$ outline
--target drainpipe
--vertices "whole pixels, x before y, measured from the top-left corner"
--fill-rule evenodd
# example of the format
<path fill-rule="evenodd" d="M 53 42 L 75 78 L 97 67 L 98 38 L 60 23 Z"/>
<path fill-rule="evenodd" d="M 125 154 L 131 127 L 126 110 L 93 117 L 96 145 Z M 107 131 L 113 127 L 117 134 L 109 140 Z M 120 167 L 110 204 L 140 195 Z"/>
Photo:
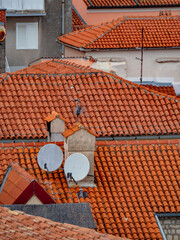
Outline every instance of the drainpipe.
<path fill-rule="evenodd" d="M 62 6 L 62 36 L 65 32 L 64 27 L 64 21 L 65 23 L 64 17 L 65 19 L 64 12 L 64 5 L 65 1 L 63 0 L 61 0 Z M 64 56 L 64 46 L 62 43 L 62 53 L 61 54 L 63 58 Z"/>
<path fill-rule="evenodd" d="M 162 236 L 163 240 L 167 240 L 161 225 L 157 215 L 156 214 L 154 215 L 158 225 L 160 231 Z"/>

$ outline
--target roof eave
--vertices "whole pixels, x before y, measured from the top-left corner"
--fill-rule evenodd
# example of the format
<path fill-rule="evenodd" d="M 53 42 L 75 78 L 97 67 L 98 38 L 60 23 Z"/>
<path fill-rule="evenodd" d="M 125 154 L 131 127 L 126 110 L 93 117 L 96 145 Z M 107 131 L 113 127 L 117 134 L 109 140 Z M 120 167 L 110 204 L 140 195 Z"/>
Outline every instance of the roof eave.
<path fill-rule="evenodd" d="M 132 6 L 134 5 L 128 6 L 88 6 L 87 9 L 89 10 L 94 9 L 92 10 L 97 9 L 99 10 L 100 9 L 122 9 L 137 8 L 135 9 L 142 8 L 151 8 L 149 7 L 153 8 L 166 7 L 164 8 L 169 7 L 180 7 L 180 5 L 178 4 L 167 4 L 165 5 L 159 5 L 151 6 L 147 5 L 143 6 L 139 5 Z"/>
<path fill-rule="evenodd" d="M 89 52 L 94 51 L 115 51 L 128 50 L 132 51 L 130 50 L 140 50 L 141 48 L 142 47 L 128 48 L 117 48 L 113 49 L 113 48 L 102 49 L 98 48 L 97 50 L 97 48 L 89 49 L 81 47 L 76 47 L 72 45 L 70 45 L 66 43 L 62 42 L 58 39 L 57 40 L 56 39 L 57 43 L 62 44 L 65 46 L 81 51 Z M 173 49 L 180 49 L 180 45 L 179 47 L 151 47 L 153 48 L 144 47 L 144 50 L 158 50 L 156 49 L 160 50 Z"/>
<path fill-rule="evenodd" d="M 58 39 L 56 39 L 56 42 L 63 45 L 77 50 L 82 51 L 93 51 L 90 49 L 86 49 L 82 47 L 79 47 L 79 48 L 72 45 L 70 45 L 66 43 L 62 42 Z"/>

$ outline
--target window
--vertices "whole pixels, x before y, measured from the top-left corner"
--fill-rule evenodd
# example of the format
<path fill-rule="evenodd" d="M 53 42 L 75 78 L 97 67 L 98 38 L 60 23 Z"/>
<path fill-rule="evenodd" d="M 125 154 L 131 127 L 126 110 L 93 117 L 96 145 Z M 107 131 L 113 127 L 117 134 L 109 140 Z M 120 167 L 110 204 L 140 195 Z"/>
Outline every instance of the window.
<path fill-rule="evenodd" d="M 16 23 L 16 49 L 38 49 L 38 23 Z"/>
<path fill-rule="evenodd" d="M 6 8 L 8 10 L 44 10 L 44 0 L 0 0 L 0 8 Z"/>

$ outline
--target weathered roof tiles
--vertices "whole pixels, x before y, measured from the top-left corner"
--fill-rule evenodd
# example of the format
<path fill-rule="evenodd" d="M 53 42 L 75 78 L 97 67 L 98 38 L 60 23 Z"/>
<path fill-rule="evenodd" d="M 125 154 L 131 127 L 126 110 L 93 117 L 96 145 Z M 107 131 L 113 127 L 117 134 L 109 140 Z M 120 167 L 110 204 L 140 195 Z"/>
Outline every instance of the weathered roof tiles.
<path fill-rule="evenodd" d="M 180 5 L 180 1 L 178 0 L 148 0 L 144 1 L 140 0 L 103 0 L 84 0 L 88 8 L 115 8 L 132 7 L 155 7 L 178 6 Z"/>
<path fill-rule="evenodd" d="M 1 109 L 0 120 L 0 139 L 15 139 L 22 138 L 26 139 L 35 138 L 47 138 L 47 128 L 45 118 L 54 111 L 67 120 L 66 124 L 67 128 L 71 128 L 77 121 L 76 115 L 74 112 L 76 108 L 76 104 L 75 99 L 79 99 L 79 103 L 84 109 L 79 118 L 79 122 L 86 128 L 95 133 L 98 137 L 103 136 L 132 136 L 167 135 L 171 134 L 176 135 L 180 133 L 180 102 L 171 96 L 156 92 L 147 88 L 107 73 L 97 72 L 88 72 L 85 67 L 81 70 L 86 72 L 76 73 L 77 67 L 75 71 L 65 75 L 53 74 L 43 74 L 43 70 L 47 66 L 40 64 L 42 74 L 36 75 L 36 66 L 31 70 L 34 74 L 25 74 L 26 70 L 21 70 L 23 74 L 13 74 L 6 77 L 0 86 L 0 105 Z"/>
<path fill-rule="evenodd" d="M 20 147 L 20 144 L 15 143 L 9 144 L 1 144 L 0 153 L 0 178 L 2 178 L 7 167 L 12 161 L 17 162 L 35 177 L 57 203 L 68 203 L 89 202 L 91 207 L 92 213 L 96 223 L 98 231 L 132 239 L 151 239 L 153 240 L 162 239 L 154 214 L 155 213 L 180 213 L 180 188 L 179 184 L 180 178 L 180 139 L 175 140 L 121 141 L 102 141 L 96 143 L 95 160 L 94 170 L 96 187 L 90 188 L 83 188 L 84 197 L 78 197 L 79 187 L 73 188 L 68 188 L 63 170 L 59 169 L 53 172 L 48 173 L 40 169 L 37 163 L 37 155 L 41 146 L 46 143 L 24 143 L 24 147 Z"/>
<path fill-rule="evenodd" d="M 143 29 L 143 44 L 144 48 L 180 48 L 180 16 L 161 16 L 159 17 L 128 17 L 120 18 L 111 22 L 101 24 L 96 26 L 92 26 L 85 29 L 63 35 L 63 36 L 58 37 L 59 42 L 68 45 L 68 46 L 86 51 L 92 50 L 125 49 L 134 49 L 142 47 L 142 27 Z"/>
<path fill-rule="evenodd" d="M 108 239 L 117 239 L 122 240 L 122 238 L 106 234 L 102 234 L 90 229 L 76 226 L 65 223 L 54 222 L 48 219 L 36 216 L 26 214 L 23 212 L 15 210 L 11 211 L 10 209 L 4 207 L 0 207 L 0 237 L 2 240 L 13 239 L 39 239 L 43 240 L 45 239 L 49 240 L 58 239 L 69 239 L 73 240 L 80 239 L 87 240 L 92 239 L 103 239 L 101 240 Z"/>

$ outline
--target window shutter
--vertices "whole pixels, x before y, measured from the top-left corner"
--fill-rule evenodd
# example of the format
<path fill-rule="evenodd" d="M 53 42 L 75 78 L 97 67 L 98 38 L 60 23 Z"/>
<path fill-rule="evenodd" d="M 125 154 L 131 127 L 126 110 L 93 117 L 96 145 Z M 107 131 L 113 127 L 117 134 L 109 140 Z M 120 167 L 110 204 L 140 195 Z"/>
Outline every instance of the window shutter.
<path fill-rule="evenodd" d="M 26 25 L 24 24 L 19 24 L 17 25 L 17 29 L 16 33 L 17 35 L 16 40 L 17 42 L 16 43 L 17 49 L 25 49 L 26 47 Z"/>
<path fill-rule="evenodd" d="M 26 9 L 31 10 L 31 9 L 34 10 L 32 9 L 37 10 L 44 10 L 44 0 L 22 0 L 23 2 L 23 9 L 26 10 Z"/>
<path fill-rule="evenodd" d="M 37 27 L 37 23 L 31 23 L 33 24 L 28 24 L 27 27 L 27 36 L 28 36 L 26 40 L 28 50 L 29 49 L 37 49 L 38 47 Z"/>

